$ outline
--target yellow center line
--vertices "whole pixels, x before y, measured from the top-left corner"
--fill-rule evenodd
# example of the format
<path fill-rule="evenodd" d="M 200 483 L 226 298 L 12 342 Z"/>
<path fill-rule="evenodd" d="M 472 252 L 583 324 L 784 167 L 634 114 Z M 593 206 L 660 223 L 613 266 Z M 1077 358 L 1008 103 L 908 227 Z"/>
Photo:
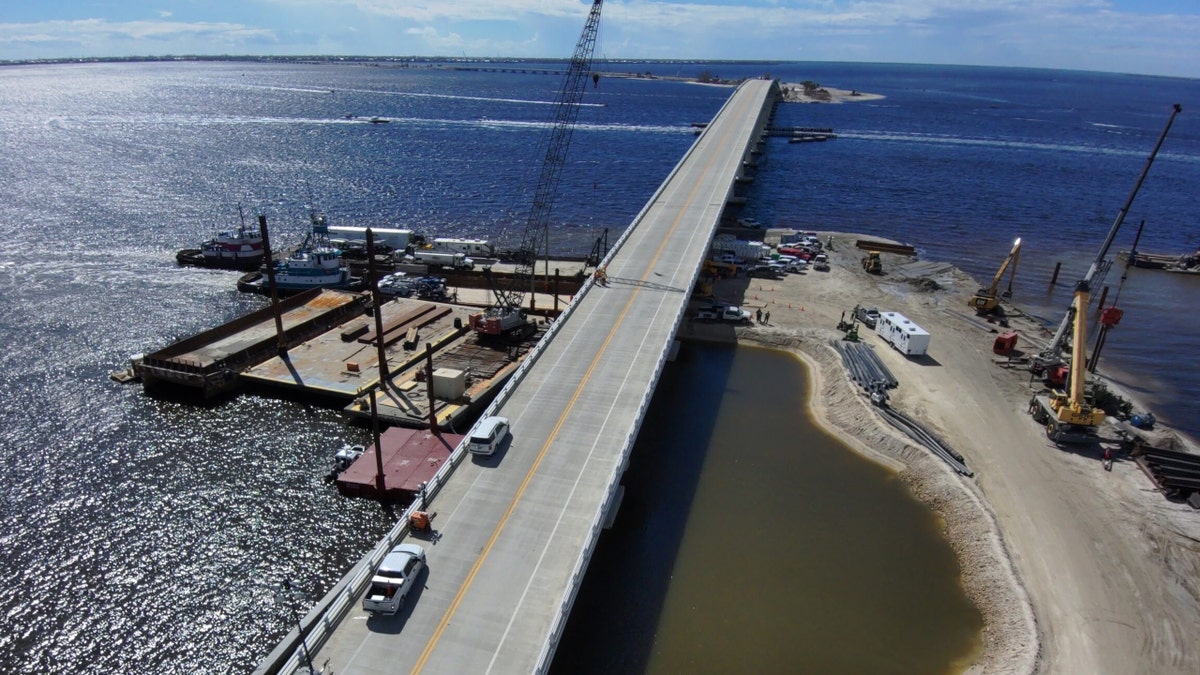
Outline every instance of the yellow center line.
<path fill-rule="evenodd" d="M 570 399 L 487 542 L 483 548 L 411 671 L 415 675 L 423 669 L 468 591 L 533 478 L 589 380 L 640 292 L 642 287 L 635 287 L 629 298 L 573 393 Z M 662 240 L 640 281 L 646 281 L 652 273 L 668 242 L 678 227 L 688 206 L 692 203 L 700 186 L 700 180 L 696 182 L 667 233 Z M 715 154 L 705 167 L 704 174 L 709 171 L 716 159 Z M 725 140 L 731 131 L 727 130 L 721 140 Z"/>

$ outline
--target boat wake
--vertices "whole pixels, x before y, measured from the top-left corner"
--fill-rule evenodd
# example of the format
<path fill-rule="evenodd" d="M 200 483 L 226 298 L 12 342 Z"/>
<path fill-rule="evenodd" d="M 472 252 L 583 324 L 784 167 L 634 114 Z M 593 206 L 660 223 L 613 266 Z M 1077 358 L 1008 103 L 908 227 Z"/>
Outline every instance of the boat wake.
<path fill-rule="evenodd" d="M 477 96 L 420 92 L 389 91 L 362 89 L 349 89 L 345 91 L 403 97 L 441 99 L 446 100 L 461 100 L 487 102 L 507 103 L 525 105 L 553 105 L 556 101 L 548 100 L 518 99 L 514 98 Z M 604 104 L 596 103 L 580 103 L 579 107 L 604 107 Z"/>
<path fill-rule="evenodd" d="M 838 130 L 839 139 L 853 139 L 896 142 L 926 145 L 943 145 L 1033 150 L 1051 152 L 1066 152 L 1087 154 L 1101 156 L 1128 157 L 1139 157 L 1143 154 L 1139 150 L 1111 148 L 1095 145 L 1049 143 L 1016 139 L 990 138 L 973 138 L 969 137 L 913 133 L 903 133 L 879 130 L 855 131 Z"/>

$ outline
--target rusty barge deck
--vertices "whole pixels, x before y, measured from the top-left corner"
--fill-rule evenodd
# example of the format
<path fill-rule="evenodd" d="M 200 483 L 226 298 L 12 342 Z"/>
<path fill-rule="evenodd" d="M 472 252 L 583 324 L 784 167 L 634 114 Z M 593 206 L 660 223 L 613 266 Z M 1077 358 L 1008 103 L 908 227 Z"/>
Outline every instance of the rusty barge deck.
<path fill-rule="evenodd" d="M 318 289 L 280 301 L 285 350 L 280 352 L 273 314 L 269 307 L 179 342 L 143 358 L 135 367 L 148 393 L 181 391 L 205 398 L 247 390 L 344 408 L 350 417 L 370 421 L 369 391 L 377 391 L 377 412 L 382 423 L 415 428 L 428 427 L 432 421 L 441 430 L 461 429 L 495 395 L 543 332 L 545 323 L 531 339 L 515 345 L 482 341 L 468 328 L 472 307 L 400 298 L 381 303 L 378 325 L 374 316 L 365 314 L 366 295 Z M 380 352 L 385 360 L 387 379 L 380 387 Z"/>
<path fill-rule="evenodd" d="M 193 392 L 207 398 L 235 391 L 239 385 L 239 372 L 278 354 L 280 341 L 271 307 L 266 307 L 217 327 L 171 344 L 167 347 L 147 355 L 134 365 L 135 374 L 140 378 L 146 391 L 152 393 L 172 388 Z M 284 346 L 290 349 L 362 312 L 366 297 L 358 294 L 316 289 L 293 296 L 280 302 Z"/>

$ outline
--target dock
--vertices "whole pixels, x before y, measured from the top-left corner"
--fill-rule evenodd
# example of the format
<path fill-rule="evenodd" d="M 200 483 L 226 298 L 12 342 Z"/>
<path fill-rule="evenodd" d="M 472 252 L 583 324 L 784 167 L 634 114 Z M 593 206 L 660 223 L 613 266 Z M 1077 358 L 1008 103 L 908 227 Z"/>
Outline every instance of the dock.
<path fill-rule="evenodd" d="M 343 408 L 350 418 L 366 422 L 371 419 L 368 391 L 378 390 L 376 411 L 383 423 L 415 428 L 427 427 L 432 418 L 439 429 L 451 432 L 464 426 L 511 376 L 550 320 L 541 318 L 540 329 L 531 339 L 519 344 L 483 342 L 468 328 L 473 307 L 397 297 L 381 303 L 378 318 L 365 314 L 369 295 L 330 290 L 311 290 L 280 302 L 284 349 L 280 349 L 272 308 L 268 307 L 176 343 L 142 358 L 134 367 L 148 394 L 191 393 L 203 399 L 249 391 Z M 381 353 L 387 380 L 381 388 Z M 547 305 L 557 303 L 542 296 Z"/>
<path fill-rule="evenodd" d="M 366 296 L 344 292 L 314 289 L 280 301 L 282 336 L 277 333 L 273 310 L 269 307 L 256 311 L 218 327 L 185 339 L 145 356 L 134 364 L 134 373 L 143 383 L 144 389 L 151 393 L 170 388 L 188 390 L 206 399 L 235 391 L 240 384 L 240 371 L 279 353 L 280 347 L 290 349 L 362 312 Z"/>
<path fill-rule="evenodd" d="M 423 486 L 429 482 L 449 459 L 453 450 L 463 439 L 463 435 L 434 433 L 426 429 L 413 429 L 394 427 L 381 433 L 378 448 L 373 444 L 348 468 L 337 477 L 334 483 L 341 494 L 352 497 L 364 497 L 388 503 L 409 504 L 419 497 Z M 383 485 L 378 484 L 378 468 L 381 464 L 383 468 Z"/>

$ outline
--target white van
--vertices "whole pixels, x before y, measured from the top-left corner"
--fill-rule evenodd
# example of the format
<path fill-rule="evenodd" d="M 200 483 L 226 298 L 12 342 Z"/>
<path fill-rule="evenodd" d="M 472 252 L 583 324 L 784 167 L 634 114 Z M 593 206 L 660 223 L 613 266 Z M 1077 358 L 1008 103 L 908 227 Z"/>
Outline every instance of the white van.
<path fill-rule="evenodd" d="M 493 455 L 508 432 L 510 424 L 508 418 L 497 416 L 489 416 L 480 421 L 474 428 L 470 436 L 467 449 L 472 454 L 487 456 Z"/>

